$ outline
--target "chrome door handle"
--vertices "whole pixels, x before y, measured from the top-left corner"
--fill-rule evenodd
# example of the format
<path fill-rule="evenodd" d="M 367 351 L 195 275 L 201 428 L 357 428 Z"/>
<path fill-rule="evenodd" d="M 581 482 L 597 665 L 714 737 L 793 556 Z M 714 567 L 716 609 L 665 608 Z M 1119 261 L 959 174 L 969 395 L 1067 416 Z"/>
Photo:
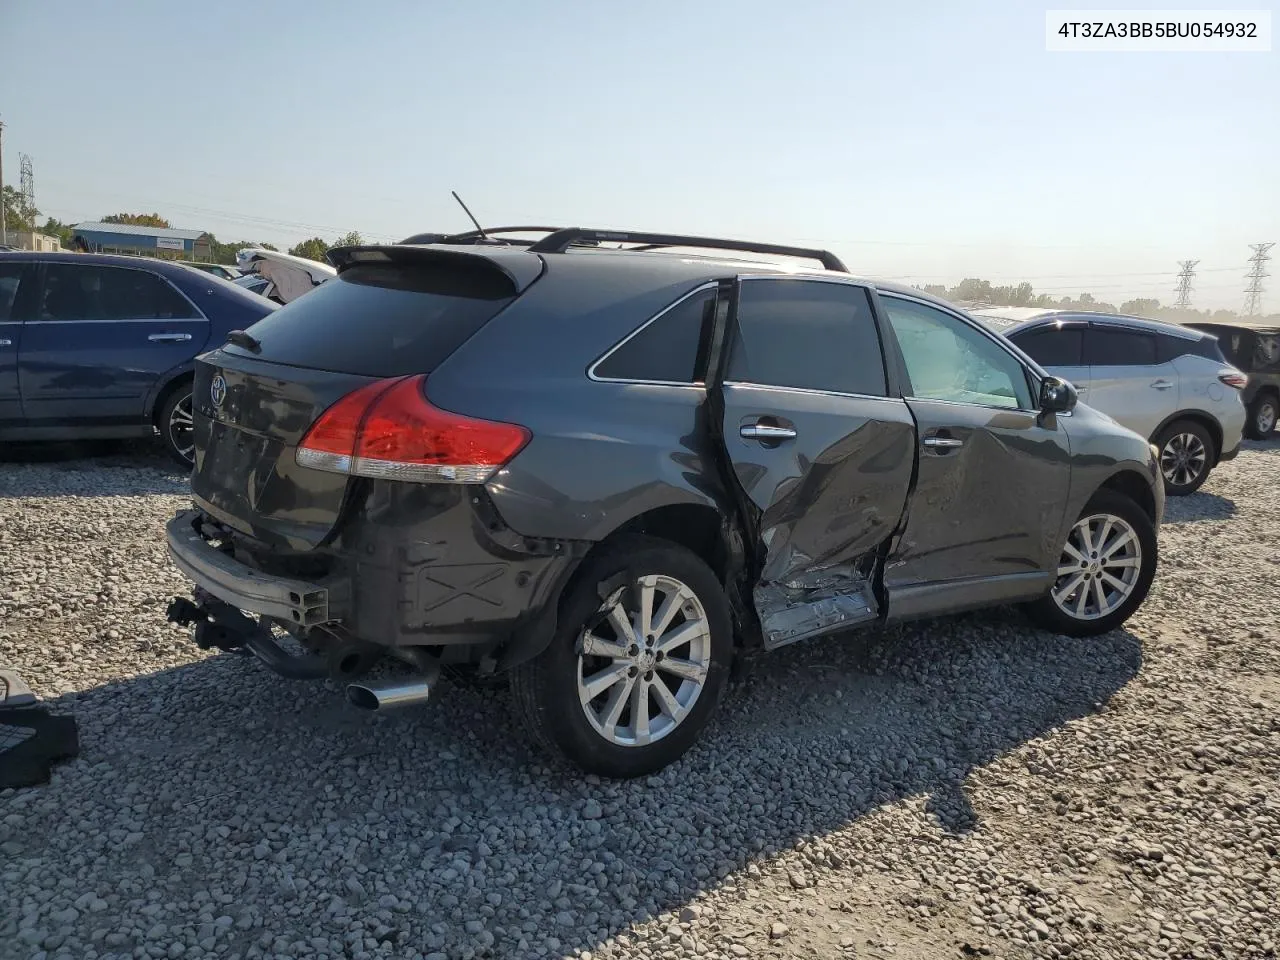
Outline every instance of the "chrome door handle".
<path fill-rule="evenodd" d="M 148 340 L 152 342 L 185 342 L 191 340 L 191 335 L 186 333 L 163 333 L 161 334 L 153 334 L 148 336 Z"/>
<path fill-rule="evenodd" d="M 1170 388 L 1174 385 L 1171 381 L 1160 379 L 1152 382 L 1150 386 L 1159 390 L 1165 390 Z"/>
<path fill-rule="evenodd" d="M 922 441 L 925 446 L 936 448 L 956 448 L 962 446 L 964 441 L 960 439 L 936 436 L 926 436 Z"/>
<path fill-rule="evenodd" d="M 7 339 L 0 339 L 0 347 L 7 347 L 12 345 L 12 341 Z"/>
<path fill-rule="evenodd" d="M 745 439 L 758 440 L 776 440 L 793 439 L 797 437 L 797 431 L 790 427 L 772 425 L 757 423 L 740 426 L 740 436 Z"/>

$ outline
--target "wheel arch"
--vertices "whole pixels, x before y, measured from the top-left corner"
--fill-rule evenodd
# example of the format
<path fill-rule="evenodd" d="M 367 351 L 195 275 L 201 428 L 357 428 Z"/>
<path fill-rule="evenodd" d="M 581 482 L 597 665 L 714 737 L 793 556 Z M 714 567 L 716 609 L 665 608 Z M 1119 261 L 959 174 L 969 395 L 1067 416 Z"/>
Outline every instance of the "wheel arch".
<path fill-rule="evenodd" d="M 1110 476 L 1099 486 L 1098 491 L 1106 490 L 1118 493 L 1135 502 L 1154 524 L 1160 520 L 1156 515 L 1156 498 L 1147 476 L 1138 470 L 1123 468 Z"/>
<path fill-rule="evenodd" d="M 1205 428 L 1214 444 L 1213 466 L 1218 465 L 1222 453 L 1224 440 L 1221 424 L 1213 415 L 1203 411 L 1192 409 L 1180 411 L 1166 418 L 1152 433 L 1150 437 L 1150 442 L 1155 443 L 1157 438 L 1170 426 L 1179 421 L 1185 420 L 1193 422 Z"/>
<path fill-rule="evenodd" d="M 160 428 L 159 419 L 165 404 L 175 391 L 194 382 L 194 367 L 190 364 L 169 373 L 159 384 L 153 393 L 149 401 L 149 418 L 154 427 Z"/>

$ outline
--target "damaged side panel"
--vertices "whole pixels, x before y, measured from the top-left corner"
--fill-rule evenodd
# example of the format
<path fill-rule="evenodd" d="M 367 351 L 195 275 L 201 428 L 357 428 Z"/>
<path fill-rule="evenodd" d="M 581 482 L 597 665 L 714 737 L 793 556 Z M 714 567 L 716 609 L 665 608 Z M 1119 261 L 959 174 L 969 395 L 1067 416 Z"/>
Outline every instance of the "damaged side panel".
<path fill-rule="evenodd" d="M 724 440 L 754 543 L 756 556 L 753 599 L 767 649 L 876 619 L 882 610 L 877 591 L 882 547 L 898 526 L 905 509 L 913 473 L 916 444 L 915 423 L 904 401 L 758 386 L 724 383 Z M 785 424 L 795 435 L 778 440 L 755 438 L 749 427 L 760 422 Z"/>

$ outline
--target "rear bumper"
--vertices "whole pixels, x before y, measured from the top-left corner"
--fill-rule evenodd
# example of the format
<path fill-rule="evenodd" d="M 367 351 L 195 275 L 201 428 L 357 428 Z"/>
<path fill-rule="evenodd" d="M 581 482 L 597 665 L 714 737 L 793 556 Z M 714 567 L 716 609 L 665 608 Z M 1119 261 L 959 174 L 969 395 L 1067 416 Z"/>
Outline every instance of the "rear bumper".
<path fill-rule="evenodd" d="M 200 509 L 184 511 L 167 524 L 168 548 L 176 566 L 199 590 L 238 610 L 310 629 L 320 642 L 330 633 L 380 648 L 439 647 L 446 662 L 476 662 L 490 654 L 505 662 L 535 629 L 540 630 L 589 544 L 572 541 L 539 541 L 521 537 L 505 526 L 482 491 L 443 485 L 424 490 L 388 481 L 374 484 L 365 509 L 354 510 L 331 545 L 302 554 L 271 548 L 228 532 L 213 513 Z M 208 522 L 235 541 L 235 555 L 207 541 L 200 527 Z"/>
<path fill-rule="evenodd" d="M 346 583 L 327 582 L 322 584 L 268 575 L 240 562 L 207 542 L 196 527 L 201 514 L 191 509 L 178 514 L 166 526 L 166 536 L 170 554 L 177 568 L 199 588 L 230 605 L 244 611 L 308 627 L 340 618 L 344 611 L 332 601 L 337 593 L 348 594 Z"/>

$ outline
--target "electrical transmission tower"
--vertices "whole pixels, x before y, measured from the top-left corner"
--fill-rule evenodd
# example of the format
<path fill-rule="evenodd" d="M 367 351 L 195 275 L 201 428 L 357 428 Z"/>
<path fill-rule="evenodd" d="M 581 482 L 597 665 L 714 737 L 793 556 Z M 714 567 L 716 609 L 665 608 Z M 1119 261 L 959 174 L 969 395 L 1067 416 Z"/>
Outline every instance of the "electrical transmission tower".
<path fill-rule="evenodd" d="M 1249 257 L 1250 270 L 1246 277 L 1248 284 L 1245 290 L 1245 301 L 1244 312 L 1246 316 L 1257 316 L 1261 311 L 1263 288 L 1263 280 L 1270 275 L 1266 270 L 1266 265 L 1271 258 L 1269 252 L 1275 246 L 1274 242 L 1249 244 L 1254 256 Z"/>
<path fill-rule="evenodd" d="M 19 191 L 21 196 L 22 212 L 35 211 L 33 167 L 31 157 L 25 154 L 20 154 L 20 187 Z"/>
<path fill-rule="evenodd" d="M 1180 270 L 1178 277 L 1174 307 L 1180 309 L 1189 309 L 1191 305 L 1192 284 L 1195 274 L 1195 268 L 1200 261 L 1196 260 L 1179 261 Z"/>

